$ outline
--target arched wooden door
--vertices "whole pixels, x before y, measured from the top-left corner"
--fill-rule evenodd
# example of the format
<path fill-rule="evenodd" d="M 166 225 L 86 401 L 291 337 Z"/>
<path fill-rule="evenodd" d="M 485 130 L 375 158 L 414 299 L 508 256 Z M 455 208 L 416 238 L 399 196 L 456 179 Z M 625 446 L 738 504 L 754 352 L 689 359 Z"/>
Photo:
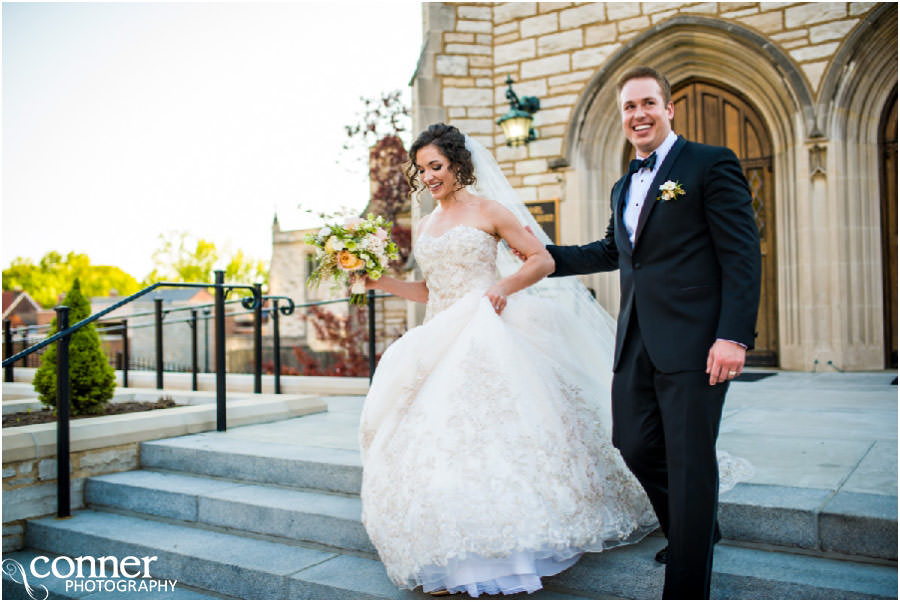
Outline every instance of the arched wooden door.
<path fill-rule="evenodd" d="M 703 143 L 727 147 L 734 151 L 742 163 L 752 196 L 753 207 L 760 235 L 762 262 L 761 295 L 755 349 L 748 354 L 748 364 L 774 366 L 778 364 L 778 336 L 774 214 L 774 188 L 772 164 L 772 147 L 767 129 L 757 111 L 745 100 L 735 93 L 718 85 L 694 80 L 678 87 L 673 93 L 675 108 L 673 129 L 687 139 Z"/>
<path fill-rule="evenodd" d="M 897 143 L 898 131 L 897 90 L 895 88 L 882 116 L 881 139 L 881 210 L 882 230 L 884 301 L 885 363 L 888 368 L 896 368 L 898 364 L 898 310 L 897 306 L 898 284 L 898 151 Z"/>
<path fill-rule="evenodd" d="M 728 147 L 734 151 L 742 163 L 750 188 L 761 243 L 762 265 L 761 295 L 755 349 L 748 353 L 747 364 L 758 366 L 778 366 L 778 335 L 774 214 L 774 186 L 772 164 L 772 146 L 768 132 L 757 111 L 735 92 L 710 82 L 691 80 L 676 87 L 671 96 L 676 110 L 672 125 L 675 132 L 689 140 L 708 144 Z M 634 149 L 626 142 L 623 171 L 627 169 L 628 160 L 634 157 Z"/>

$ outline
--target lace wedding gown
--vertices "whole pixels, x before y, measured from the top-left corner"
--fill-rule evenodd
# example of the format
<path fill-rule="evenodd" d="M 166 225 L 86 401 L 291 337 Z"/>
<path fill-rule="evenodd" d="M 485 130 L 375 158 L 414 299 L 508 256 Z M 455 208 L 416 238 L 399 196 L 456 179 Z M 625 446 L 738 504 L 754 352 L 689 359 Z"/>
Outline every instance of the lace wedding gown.
<path fill-rule="evenodd" d="M 613 333 L 579 332 L 576 319 L 547 299 L 522 293 L 511 295 L 502 316 L 495 313 L 484 293 L 496 279 L 497 239 L 479 229 L 459 224 L 439 237 L 421 236 L 414 250 L 430 290 L 424 324 L 409 331 L 384 352 L 363 409 L 360 437 L 364 466 L 362 490 L 363 522 L 393 582 L 402 588 L 446 589 L 470 594 L 532 592 L 541 587 L 540 577 L 555 574 L 573 565 L 583 551 L 597 551 L 638 540 L 658 526 L 646 495 L 610 442 L 608 402 Z M 598 348 L 595 337 L 606 337 L 603 357 L 582 357 L 576 350 Z"/>

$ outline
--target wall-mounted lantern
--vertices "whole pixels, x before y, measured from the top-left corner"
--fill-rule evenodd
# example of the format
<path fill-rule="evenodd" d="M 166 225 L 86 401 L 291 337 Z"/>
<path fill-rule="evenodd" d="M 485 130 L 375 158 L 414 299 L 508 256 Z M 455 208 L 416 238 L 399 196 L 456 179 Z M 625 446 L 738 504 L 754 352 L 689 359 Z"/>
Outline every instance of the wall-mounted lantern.
<path fill-rule="evenodd" d="M 540 110 L 540 102 L 537 97 L 527 96 L 520 100 L 512 88 L 513 80 L 509 75 L 506 81 L 508 85 L 506 96 L 510 103 L 510 110 L 499 119 L 497 123 L 501 126 L 507 141 L 507 146 L 520 146 L 537 139 L 537 133 L 531 126 L 534 118 L 533 114 Z"/>

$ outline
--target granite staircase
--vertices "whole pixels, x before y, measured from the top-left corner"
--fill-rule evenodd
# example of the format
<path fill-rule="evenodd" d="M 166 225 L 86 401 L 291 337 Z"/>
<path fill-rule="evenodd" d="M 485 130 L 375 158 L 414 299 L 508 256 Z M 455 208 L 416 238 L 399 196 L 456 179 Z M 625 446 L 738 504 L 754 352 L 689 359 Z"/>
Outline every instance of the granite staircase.
<path fill-rule="evenodd" d="M 27 522 L 26 550 L 5 556 L 26 563 L 36 555 L 155 556 L 153 578 L 178 579 L 177 598 L 328 599 L 376 599 L 431 598 L 420 591 L 399 590 L 391 584 L 360 521 L 361 462 L 356 451 L 226 438 L 212 432 L 141 444 L 141 470 L 89 478 L 85 485 L 86 508 L 67 520 L 44 518 Z M 897 599 L 897 497 L 842 494 L 810 489 L 740 485 L 721 499 L 720 523 L 725 539 L 716 549 L 711 596 L 721 599 Z M 545 589 L 524 598 L 573 599 L 659 598 L 664 570 L 652 558 L 665 541 L 654 535 L 640 543 L 585 557 L 570 570 L 545 580 Z M 4 599 L 24 597 L 24 590 L 4 576 Z M 62 584 L 49 585 L 51 598 L 82 597 L 62 590 Z"/>

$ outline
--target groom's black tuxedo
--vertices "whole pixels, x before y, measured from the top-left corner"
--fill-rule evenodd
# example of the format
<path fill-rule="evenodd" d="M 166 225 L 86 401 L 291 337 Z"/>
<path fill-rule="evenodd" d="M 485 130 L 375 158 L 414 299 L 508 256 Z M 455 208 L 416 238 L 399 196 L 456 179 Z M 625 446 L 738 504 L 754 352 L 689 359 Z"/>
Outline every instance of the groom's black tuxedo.
<path fill-rule="evenodd" d="M 623 204 L 627 202 L 630 174 L 618 180 L 612 190 L 612 214 L 604 239 L 582 246 L 547 246 L 557 265 L 553 277 L 619 269 L 621 296 L 617 331 L 613 386 L 613 441 L 646 489 L 669 541 L 669 558 L 663 595 L 667 598 L 708 598 L 718 488 L 715 443 L 727 384 L 710 386 L 705 372 L 710 348 L 718 338 L 752 347 L 760 290 L 760 247 L 748 187 L 737 158 L 730 149 L 689 142 L 679 137 L 661 163 L 639 215 L 633 246 L 623 223 Z M 667 181 L 677 182 L 685 193 L 662 201 L 660 188 Z"/>
<path fill-rule="evenodd" d="M 662 372 L 705 370 L 708 350 L 717 338 L 739 342 L 752 348 L 759 297 L 760 277 L 759 241 L 754 219 L 750 195 L 739 161 L 729 149 L 689 142 L 680 136 L 657 171 L 639 219 L 633 248 L 621 217 L 629 176 L 624 176 L 612 187 L 612 215 L 604 239 L 582 246 L 547 246 L 556 263 L 555 277 L 619 269 L 621 296 L 614 370 L 619 368 L 623 343 L 634 309 L 640 317 L 643 337 L 654 365 Z M 660 185 L 669 180 L 680 182 L 685 194 L 668 201 L 658 200 Z"/>

